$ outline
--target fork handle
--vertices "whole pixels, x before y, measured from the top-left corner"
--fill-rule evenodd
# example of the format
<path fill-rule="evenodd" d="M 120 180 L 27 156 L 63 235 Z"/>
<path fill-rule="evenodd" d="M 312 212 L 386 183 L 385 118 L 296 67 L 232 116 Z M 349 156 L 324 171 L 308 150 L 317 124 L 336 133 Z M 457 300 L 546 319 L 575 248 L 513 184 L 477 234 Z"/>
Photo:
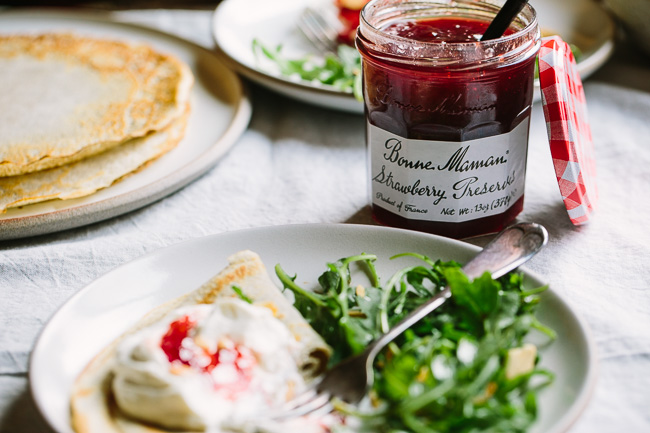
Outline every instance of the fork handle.
<path fill-rule="evenodd" d="M 517 268 L 530 259 L 548 243 L 548 234 L 546 229 L 541 225 L 534 223 L 520 223 L 508 227 L 498 234 L 490 243 L 462 268 L 469 279 L 474 279 L 480 276 L 485 272 L 490 272 L 493 278 L 498 278 Z M 372 360 L 383 348 L 410 327 L 442 305 L 451 297 L 451 291 L 449 287 L 445 287 L 442 291 L 413 311 L 388 331 L 370 344 L 365 351 Z"/>

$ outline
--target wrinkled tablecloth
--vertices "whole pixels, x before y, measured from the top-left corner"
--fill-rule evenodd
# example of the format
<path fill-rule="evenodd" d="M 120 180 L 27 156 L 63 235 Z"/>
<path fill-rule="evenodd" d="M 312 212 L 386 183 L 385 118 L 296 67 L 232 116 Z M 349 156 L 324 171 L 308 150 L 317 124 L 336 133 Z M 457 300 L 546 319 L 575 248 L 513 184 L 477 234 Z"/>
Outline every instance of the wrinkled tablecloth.
<path fill-rule="evenodd" d="M 288 100 L 260 87 L 251 85 L 254 112 L 250 126 L 233 148 L 210 172 L 180 191 L 152 205 L 108 221 L 60 233 L 0 243 L 0 432 L 49 432 L 28 392 L 28 358 L 37 336 L 49 318 L 69 297 L 106 272 L 142 255 L 191 238 L 243 228 L 294 223 L 350 223 L 373 224 L 368 205 L 363 117 L 332 111 Z M 650 84 L 650 68 L 616 68 L 615 62 L 584 84 L 596 151 L 600 205 L 591 223 L 577 228 L 571 224 L 562 203 L 551 162 L 541 106 L 536 103 L 532 116 L 525 208 L 519 219 L 538 222 L 548 227 L 551 239 L 547 248 L 530 262 L 529 268 L 540 273 L 587 320 L 597 344 L 599 364 L 598 384 L 590 404 L 571 432 L 650 432 L 650 229 L 647 221 L 650 214 L 650 93 L 604 82 Z M 115 19 L 150 24 L 212 48 L 209 11 L 130 11 L 112 13 Z M 482 246 L 490 237 L 470 239 Z"/>

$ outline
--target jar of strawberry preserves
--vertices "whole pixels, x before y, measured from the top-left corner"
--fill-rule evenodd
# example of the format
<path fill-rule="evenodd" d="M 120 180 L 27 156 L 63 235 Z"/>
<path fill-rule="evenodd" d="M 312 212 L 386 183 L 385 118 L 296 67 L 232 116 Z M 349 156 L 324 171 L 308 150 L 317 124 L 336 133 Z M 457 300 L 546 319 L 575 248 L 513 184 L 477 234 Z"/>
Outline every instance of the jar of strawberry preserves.
<path fill-rule="evenodd" d="M 356 44 L 362 58 L 371 198 L 373 216 L 379 223 L 459 238 L 499 231 L 511 222 L 523 209 L 529 122 L 533 97 L 535 60 L 540 46 L 540 34 L 534 9 L 527 4 L 501 38 L 481 42 L 480 38 L 502 5 L 503 1 L 449 0 L 372 0 L 362 9 Z"/>

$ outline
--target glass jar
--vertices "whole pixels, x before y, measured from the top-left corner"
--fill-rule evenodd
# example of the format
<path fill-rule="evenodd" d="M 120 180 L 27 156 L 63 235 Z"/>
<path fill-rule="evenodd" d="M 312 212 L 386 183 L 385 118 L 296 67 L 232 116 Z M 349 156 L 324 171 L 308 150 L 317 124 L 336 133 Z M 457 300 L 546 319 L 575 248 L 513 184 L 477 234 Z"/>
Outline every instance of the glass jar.
<path fill-rule="evenodd" d="M 502 5 L 503 1 L 447 0 L 371 0 L 362 11 L 355 44 L 362 57 L 372 215 L 379 223 L 459 238 L 499 231 L 513 221 L 523 208 L 529 124 L 533 96 L 535 59 L 540 46 L 540 34 L 534 9 L 528 4 L 513 22 L 505 36 L 491 41 L 479 42 L 480 36 Z"/>

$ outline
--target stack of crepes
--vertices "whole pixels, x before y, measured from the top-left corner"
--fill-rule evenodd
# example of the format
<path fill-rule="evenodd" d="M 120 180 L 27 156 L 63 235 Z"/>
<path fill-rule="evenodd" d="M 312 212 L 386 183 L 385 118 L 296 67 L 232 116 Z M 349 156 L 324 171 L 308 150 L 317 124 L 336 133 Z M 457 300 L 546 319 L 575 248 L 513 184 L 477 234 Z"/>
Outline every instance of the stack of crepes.
<path fill-rule="evenodd" d="M 188 66 L 172 56 L 158 52 L 146 45 L 133 45 L 123 42 L 83 37 L 71 34 L 0 35 L 0 213 L 12 208 L 53 199 L 68 199 L 86 196 L 110 185 L 175 147 L 183 138 L 190 108 L 190 93 L 194 78 Z"/>

